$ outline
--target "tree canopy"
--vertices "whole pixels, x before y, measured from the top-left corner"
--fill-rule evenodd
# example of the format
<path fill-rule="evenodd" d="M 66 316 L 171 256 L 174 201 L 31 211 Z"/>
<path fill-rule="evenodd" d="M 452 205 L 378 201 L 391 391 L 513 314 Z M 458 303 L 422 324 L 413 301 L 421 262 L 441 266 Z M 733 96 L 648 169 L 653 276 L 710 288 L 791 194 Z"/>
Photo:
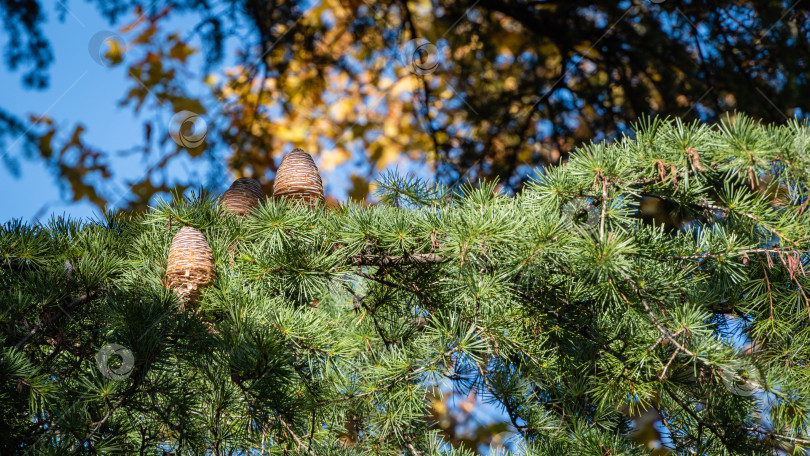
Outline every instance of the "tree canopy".
<path fill-rule="evenodd" d="M 86 222 L 57 218 L 39 226 L 9 221 L 0 232 L 0 446 L 4 454 L 194 454 L 409 455 L 470 454 L 468 448 L 449 449 L 431 423 L 430 399 L 448 384 L 463 394 L 471 390 L 505 411 L 524 455 L 678 454 L 743 455 L 801 454 L 810 444 L 808 249 L 810 242 L 810 125 L 796 121 L 771 127 L 738 115 L 717 126 L 643 118 L 631 137 L 586 145 L 572 152 L 566 166 L 549 168 L 514 197 L 488 183 L 451 189 L 390 175 L 378 183 L 379 204 L 368 207 L 350 201 L 335 207 L 311 206 L 268 197 L 247 217 L 225 213 L 214 195 L 204 193 L 160 203 L 145 213 L 117 213 Z M 186 226 L 200 231 L 210 245 L 216 279 L 195 305 L 182 304 L 164 283 L 171 239 Z M 658 450 L 634 441 L 634 420 L 651 412 L 657 418 Z M 683 222 L 670 228 L 644 219 L 650 200 L 664 202 Z"/>
<path fill-rule="evenodd" d="M 218 165 L 222 163 L 237 176 L 256 177 L 269 191 L 282 153 L 298 146 L 316 155 L 320 168 L 329 171 L 340 165 L 352 197 L 365 198 L 379 173 L 395 164 L 421 166 L 445 185 L 468 179 L 497 179 L 510 191 L 519 190 L 539 165 L 564 162 L 572 147 L 626 133 L 631 122 L 644 113 L 717 121 L 723 113 L 738 109 L 766 122 L 807 115 L 808 6 L 798 1 L 701 0 L 677 1 L 622 0 L 617 2 L 492 0 L 412 1 L 187 1 L 158 2 L 95 0 L 98 10 L 112 21 L 128 21 L 117 32 L 102 32 L 90 42 L 94 59 L 106 65 L 124 65 L 129 79 L 120 103 L 138 113 L 143 122 L 143 142 L 120 151 L 102 150 L 84 141 L 85 125 L 80 121 L 72 126 L 35 114 L 25 120 L 0 109 L 0 140 L 6 145 L 19 136 L 28 159 L 45 161 L 73 200 L 86 199 L 102 207 L 110 198 L 101 184 L 113 174 L 111 162 L 116 151 L 155 157 L 145 175 L 130 182 L 129 205 L 141 208 L 158 193 L 196 186 L 162 172 L 182 156 Z M 8 38 L 4 59 L 33 89 L 47 86 L 53 54 L 42 26 L 46 12 L 38 0 L 0 3 Z M 178 131 L 189 117 L 205 120 L 204 142 L 169 141 L 169 137 L 193 133 Z M 185 30 L 166 30 L 166 21 L 182 13 L 191 18 Z M 202 95 L 187 89 L 193 81 L 205 81 L 210 89 Z M 200 52 L 205 56 L 202 68 L 190 67 L 189 57 Z M 222 171 L 209 178 L 212 187 L 222 184 Z M 15 153 L 2 157 L 10 167 L 21 157 Z M 190 113 L 174 124 L 167 119 L 180 112 Z M 225 45 L 228 39 L 239 39 L 234 52 Z M 62 17 L 70 4 L 58 1 Z M 224 69 L 221 62 L 236 62 Z"/>

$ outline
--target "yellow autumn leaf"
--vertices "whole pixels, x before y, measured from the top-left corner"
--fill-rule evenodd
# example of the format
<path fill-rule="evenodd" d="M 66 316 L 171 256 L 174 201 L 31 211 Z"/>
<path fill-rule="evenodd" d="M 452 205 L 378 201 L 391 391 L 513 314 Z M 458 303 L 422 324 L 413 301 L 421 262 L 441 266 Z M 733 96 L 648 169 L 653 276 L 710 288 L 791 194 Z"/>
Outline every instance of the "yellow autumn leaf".
<path fill-rule="evenodd" d="M 377 154 L 379 158 L 377 159 L 376 164 L 377 169 L 382 170 L 386 168 L 391 164 L 397 162 L 402 151 L 402 147 L 398 144 L 391 141 L 385 137 L 381 137 L 378 143 L 378 147 Z"/>
<path fill-rule="evenodd" d="M 432 401 L 432 407 L 435 412 L 439 415 L 443 415 L 447 413 L 447 409 L 446 404 L 442 401 L 437 399 Z"/>
<path fill-rule="evenodd" d="M 397 119 L 389 117 L 387 117 L 383 125 L 383 133 L 387 136 L 391 138 L 398 136 L 399 130 Z"/>
<path fill-rule="evenodd" d="M 319 164 L 319 168 L 326 171 L 332 171 L 333 169 L 351 158 L 351 153 L 342 148 L 338 147 L 333 149 L 325 151 L 322 151 L 318 158 Z"/>
<path fill-rule="evenodd" d="M 295 143 L 304 141 L 303 140 L 307 130 L 306 126 L 302 124 L 298 124 L 291 127 L 282 126 L 278 129 L 277 134 L 278 137 L 287 142 L 293 142 Z"/>
<path fill-rule="evenodd" d="M 250 125 L 251 133 L 256 136 L 264 134 L 264 128 L 262 124 L 262 122 L 252 122 Z"/>
<path fill-rule="evenodd" d="M 351 176 L 351 180 L 353 187 L 348 193 L 350 197 L 354 200 L 359 201 L 365 200 L 369 192 L 369 184 L 367 180 L 355 174 Z"/>
<path fill-rule="evenodd" d="M 515 77 L 511 76 L 507 78 L 506 79 L 503 86 L 505 90 L 512 91 L 516 89 L 518 85 L 517 80 Z"/>
<path fill-rule="evenodd" d="M 533 155 L 533 151 L 531 148 L 523 147 L 521 148 L 520 148 L 517 155 L 519 164 L 520 163 L 530 163 L 531 160 Z"/>
<path fill-rule="evenodd" d="M 329 137 L 330 138 L 337 138 L 343 130 L 341 126 L 331 118 L 325 116 L 314 119 L 310 131 L 312 135 Z"/>
<path fill-rule="evenodd" d="M 180 61 L 184 63 L 186 62 L 187 57 L 197 52 L 197 50 L 188 46 L 184 43 L 178 40 L 170 50 L 169 56 Z"/>
<path fill-rule="evenodd" d="M 298 91 L 289 96 L 289 100 L 291 105 L 300 107 L 298 109 L 300 110 L 303 103 L 304 98 L 304 94 L 302 91 Z"/>
<path fill-rule="evenodd" d="M 329 109 L 330 117 L 338 122 L 342 122 L 346 120 L 348 114 L 352 109 L 352 104 L 348 99 L 343 99 L 332 105 Z"/>
<path fill-rule="evenodd" d="M 240 76 L 244 74 L 246 69 L 244 66 L 240 65 L 236 65 L 236 66 L 230 68 L 226 68 L 223 73 L 228 76 Z"/>
<path fill-rule="evenodd" d="M 214 87 L 220 81 L 220 77 L 217 75 L 213 73 L 208 73 L 204 79 L 204 83 L 210 87 Z"/>
<path fill-rule="evenodd" d="M 117 65 L 123 61 L 124 48 L 120 42 L 114 39 L 108 39 L 103 42 L 106 47 L 106 51 L 103 56 L 105 61 L 108 65 L 113 66 Z"/>
<path fill-rule="evenodd" d="M 396 97 L 405 92 L 412 92 L 417 89 L 417 84 L 418 80 L 414 75 L 410 75 L 402 78 L 396 82 L 391 90 L 392 95 Z"/>
<path fill-rule="evenodd" d="M 377 84 L 380 90 L 387 90 L 397 82 L 399 82 L 395 79 L 393 79 L 385 76 L 381 76 Z"/>

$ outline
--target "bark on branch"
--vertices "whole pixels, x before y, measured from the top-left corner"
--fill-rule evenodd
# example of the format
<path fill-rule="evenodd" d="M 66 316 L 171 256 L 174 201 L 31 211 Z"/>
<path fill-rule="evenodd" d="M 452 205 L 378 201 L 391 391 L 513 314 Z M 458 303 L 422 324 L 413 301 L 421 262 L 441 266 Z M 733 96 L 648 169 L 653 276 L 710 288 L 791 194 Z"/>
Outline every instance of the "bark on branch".
<path fill-rule="evenodd" d="M 20 341 L 15 344 L 15 348 L 19 349 L 23 346 L 36 334 L 44 329 L 44 327 L 58 320 L 74 307 L 87 303 L 93 300 L 97 296 L 88 294 L 77 297 L 74 299 L 63 308 L 59 307 L 62 312 L 55 314 L 51 317 L 47 318 L 42 324 L 35 327 L 28 332 Z"/>
<path fill-rule="evenodd" d="M 362 254 L 351 258 L 350 263 L 357 266 L 397 266 L 408 265 L 431 264 L 437 264 L 447 260 L 436 254 L 418 254 L 398 256 L 378 255 L 362 255 Z"/>

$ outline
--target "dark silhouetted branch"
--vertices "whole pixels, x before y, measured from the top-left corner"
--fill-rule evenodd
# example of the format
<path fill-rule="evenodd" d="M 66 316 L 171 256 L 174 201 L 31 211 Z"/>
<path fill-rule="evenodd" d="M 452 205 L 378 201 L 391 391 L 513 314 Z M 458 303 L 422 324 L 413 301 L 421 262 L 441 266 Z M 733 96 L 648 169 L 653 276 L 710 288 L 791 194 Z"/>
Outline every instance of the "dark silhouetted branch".
<path fill-rule="evenodd" d="M 351 264 L 359 266 L 398 266 L 407 265 L 430 264 L 435 264 L 448 261 L 437 254 L 412 254 L 414 255 L 400 256 L 374 255 L 358 255 L 350 259 Z"/>

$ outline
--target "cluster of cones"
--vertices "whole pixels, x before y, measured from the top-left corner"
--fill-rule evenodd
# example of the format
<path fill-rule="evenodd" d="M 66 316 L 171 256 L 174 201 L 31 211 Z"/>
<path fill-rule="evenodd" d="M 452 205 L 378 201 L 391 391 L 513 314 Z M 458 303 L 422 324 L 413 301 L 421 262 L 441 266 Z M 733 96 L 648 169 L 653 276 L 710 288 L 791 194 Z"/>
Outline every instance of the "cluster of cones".
<path fill-rule="evenodd" d="M 212 251 L 202 232 L 190 227 L 183 227 L 173 238 L 170 246 L 166 276 L 166 286 L 177 294 L 185 305 L 193 306 L 201 300 L 203 290 L 215 280 L 215 271 Z M 277 172 L 272 196 L 294 199 L 312 207 L 322 204 L 324 200 L 322 181 L 312 156 L 301 149 L 295 149 L 284 157 Z M 264 196 L 259 182 L 250 178 L 238 178 L 220 198 L 220 204 L 225 211 L 246 217 L 260 202 Z"/>

